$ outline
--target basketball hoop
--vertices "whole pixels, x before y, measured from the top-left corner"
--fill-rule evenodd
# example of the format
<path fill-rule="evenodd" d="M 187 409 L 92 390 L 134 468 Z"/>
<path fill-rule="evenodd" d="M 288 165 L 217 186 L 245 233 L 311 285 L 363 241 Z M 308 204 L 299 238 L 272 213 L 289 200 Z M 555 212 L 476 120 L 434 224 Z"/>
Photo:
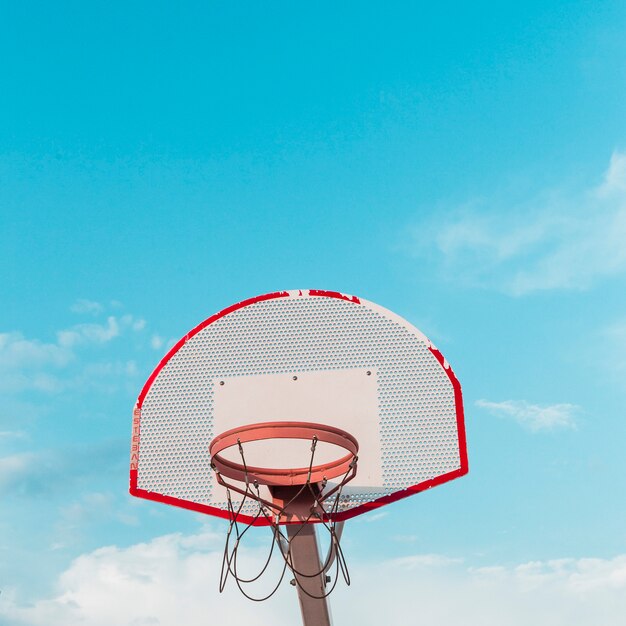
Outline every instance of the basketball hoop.
<path fill-rule="evenodd" d="M 276 591 L 288 567 L 294 576 L 291 582 L 310 598 L 319 599 L 327 597 L 335 587 L 340 569 L 346 584 L 350 584 L 349 575 L 340 545 L 342 523 L 334 520 L 342 488 L 356 476 L 358 441 L 348 432 L 329 425 L 306 422 L 284 421 L 250 424 L 224 432 L 213 439 L 210 444 L 211 466 L 215 473 L 218 484 L 226 488 L 230 524 L 227 534 L 220 581 L 220 592 L 224 589 L 228 576 L 232 575 L 241 591 L 249 598 L 260 601 L 268 598 Z M 253 466 L 246 462 L 244 444 L 260 440 L 298 439 L 311 441 L 309 462 L 307 466 L 292 468 L 278 468 Z M 242 538 L 250 527 L 262 516 L 273 529 L 273 537 L 267 560 L 257 576 L 245 579 L 237 572 L 237 552 Z M 302 569 L 297 565 L 298 557 L 293 547 L 307 536 L 307 541 L 316 540 L 312 522 L 329 531 L 330 546 L 327 558 L 317 567 Z M 270 593 L 262 598 L 251 597 L 241 586 L 256 581 L 268 568 L 276 543 L 284 562 L 278 583 Z M 345 450 L 346 454 L 327 462 L 315 464 L 315 455 L 319 441 Z M 249 500 L 257 501 L 258 508 L 251 522 L 244 524 L 238 521 L 241 510 Z M 237 446 L 242 463 L 225 458 L 223 452 Z M 332 578 L 326 574 L 335 561 L 337 570 L 332 588 L 325 588 Z M 234 506 L 230 491 L 240 494 L 244 498 Z M 268 488 L 272 499 L 261 497 L 260 485 Z M 236 543 L 231 548 L 231 537 L 234 530 Z M 287 535 L 280 529 L 280 525 L 287 525 Z M 329 481 L 338 480 L 329 488 Z"/>
<path fill-rule="evenodd" d="M 328 601 L 330 568 L 336 585 L 340 570 L 349 585 L 349 578 L 339 541 L 344 521 L 463 476 L 469 472 L 461 386 L 445 357 L 411 322 L 374 303 L 340 292 L 309 289 L 269 293 L 238 302 L 206 318 L 182 337 L 158 363 L 142 389 L 133 412 L 129 492 L 134 496 L 229 520 L 220 581 L 221 591 L 231 575 L 245 596 L 262 574 L 270 578 L 269 561 L 278 554 L 276 576 L 292 571 L 305 626 L 329 626 L 331 622 Z M 272 526 L 273 536 L 267 561 L 256 576 L 243 577 L 244 551 L 238 565 L 238 548 L 252 536 L 251 526 Z M 316 529 L 330 539 L 328 557 L 320 554 Z M 407 524 L 416 512 L 405 508 Z"/>

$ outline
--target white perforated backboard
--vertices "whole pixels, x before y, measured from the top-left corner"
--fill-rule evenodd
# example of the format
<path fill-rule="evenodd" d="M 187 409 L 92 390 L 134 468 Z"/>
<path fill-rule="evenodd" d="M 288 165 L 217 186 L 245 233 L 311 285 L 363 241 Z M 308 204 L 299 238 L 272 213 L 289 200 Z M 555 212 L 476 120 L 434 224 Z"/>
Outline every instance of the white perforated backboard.
<path fill-rule="evenodd" d="M 370 302 L 335 292 L 295 291 L 263 295 L 232 306 L 204 321 L 176 344 L 158 365 L 140 394 L 134 416 L 131 462 L 131 494 L 227 518 L 225 492 L 218 486 L 210 466 L 209 443 L 218 434 L 235 427 L 258 422 L 283 420 L 325 423 L 344 429 L 356 437 L 360 445 L 357 476 L 341 494 L 336 519 L 345 519 L 465 474 L 467 467 L 461 388 L 449 365 L 424 335 L 402 318 Z M 267 466 L 280 467 L 307 465 L 306 447 L 287 446 L 282 442 L 253 445 L 249 451 Z M 241 521 L 249 521 L 256 505 L 252 502 L 242 509 Z M 318 460 L 337 452 L 320 448 Z"/>

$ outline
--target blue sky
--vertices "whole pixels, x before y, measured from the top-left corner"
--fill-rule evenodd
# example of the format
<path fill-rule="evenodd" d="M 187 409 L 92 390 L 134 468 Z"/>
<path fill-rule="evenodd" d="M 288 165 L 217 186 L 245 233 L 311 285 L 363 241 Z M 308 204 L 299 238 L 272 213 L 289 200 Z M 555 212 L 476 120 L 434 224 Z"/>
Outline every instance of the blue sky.
<path fill-rule="evenodd" d="M 351 292 L 392 309 L 419 327 L 443 351 L 462 383 L 466 405 L 470 475 L 349 523 L 344 538 L 355 582 L 333 598 L 333 611 L 344 624 L 358 603 L 363 625 L 380 618 L 380 597 L 402 610 L 422 589 L 421 608 L 432 624 L 618 624 L 626 609 L 626 501 L 624 495 L 626 418 L 626 10 L 621 2 L 485 3 L 319 3 L 310 6 L 209 3 L 65 3 L 21 2 L 0 9 L 0 419 L 0 624 L 174 624 L 184 602 L 189 624 L 240 610 L 241 623 L 260 615 L 276 623 L 295 623 L 298 606 L 291 588 L 260 609 L 233 593 L 219 598 L 217 560 L 225 524 L 126 495 L 131 411 L 142 384 L 171 343 L 212 313 L 246 297 L 281 289 L 318 288 Z M 388 623 L 404 623 L 394 612 Z"/>

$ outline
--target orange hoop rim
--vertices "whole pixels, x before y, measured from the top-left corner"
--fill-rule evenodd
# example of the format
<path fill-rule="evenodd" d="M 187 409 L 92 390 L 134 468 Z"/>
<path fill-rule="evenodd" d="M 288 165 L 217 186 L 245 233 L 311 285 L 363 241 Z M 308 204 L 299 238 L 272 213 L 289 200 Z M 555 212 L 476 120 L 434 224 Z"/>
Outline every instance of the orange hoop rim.
<path fill-rule="evenodd" d="M 212 467 L 218 473 L 231 479 L 244 483 L 255 481 L 259 484 L 269 486 L 288 486 L 322 482 L 345 475 L 353 467 L 359 448 L 356 438 L 346 431 L 329 425 L 309 422 L 289 421 L 277 421 L 250 424 L 231 429 L 215 437 L 209 445 Z M 226 459 L 220 454 L 226 449 L 240 444 L 269 439 L 302 439 L 327 443 L 346 449 L 348 453 L 333 461 L 301 468 L 275 468 L 251 466 Z"/>

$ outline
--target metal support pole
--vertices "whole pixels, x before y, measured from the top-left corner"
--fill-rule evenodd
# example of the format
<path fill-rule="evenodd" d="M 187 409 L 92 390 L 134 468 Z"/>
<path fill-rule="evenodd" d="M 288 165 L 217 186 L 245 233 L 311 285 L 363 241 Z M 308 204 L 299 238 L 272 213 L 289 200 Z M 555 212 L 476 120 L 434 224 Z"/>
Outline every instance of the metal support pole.
<path fill-rule="evenodd" d="M 331 620 L 330 609 L 327 598 L 320 599 L 311 597 L 306 592 L 315 596 L 322 596 L 326 592 L 325 571 L 315 576 L 296 576 L 299 602 L 304 626 L 331 626 Z M 315 528 L 315 524 L 288 524 L 286 528 L 290 543 L 291 558 L 294 569 L 305 574 L 314 574 L 321 569 L 320 558 Z"/>

